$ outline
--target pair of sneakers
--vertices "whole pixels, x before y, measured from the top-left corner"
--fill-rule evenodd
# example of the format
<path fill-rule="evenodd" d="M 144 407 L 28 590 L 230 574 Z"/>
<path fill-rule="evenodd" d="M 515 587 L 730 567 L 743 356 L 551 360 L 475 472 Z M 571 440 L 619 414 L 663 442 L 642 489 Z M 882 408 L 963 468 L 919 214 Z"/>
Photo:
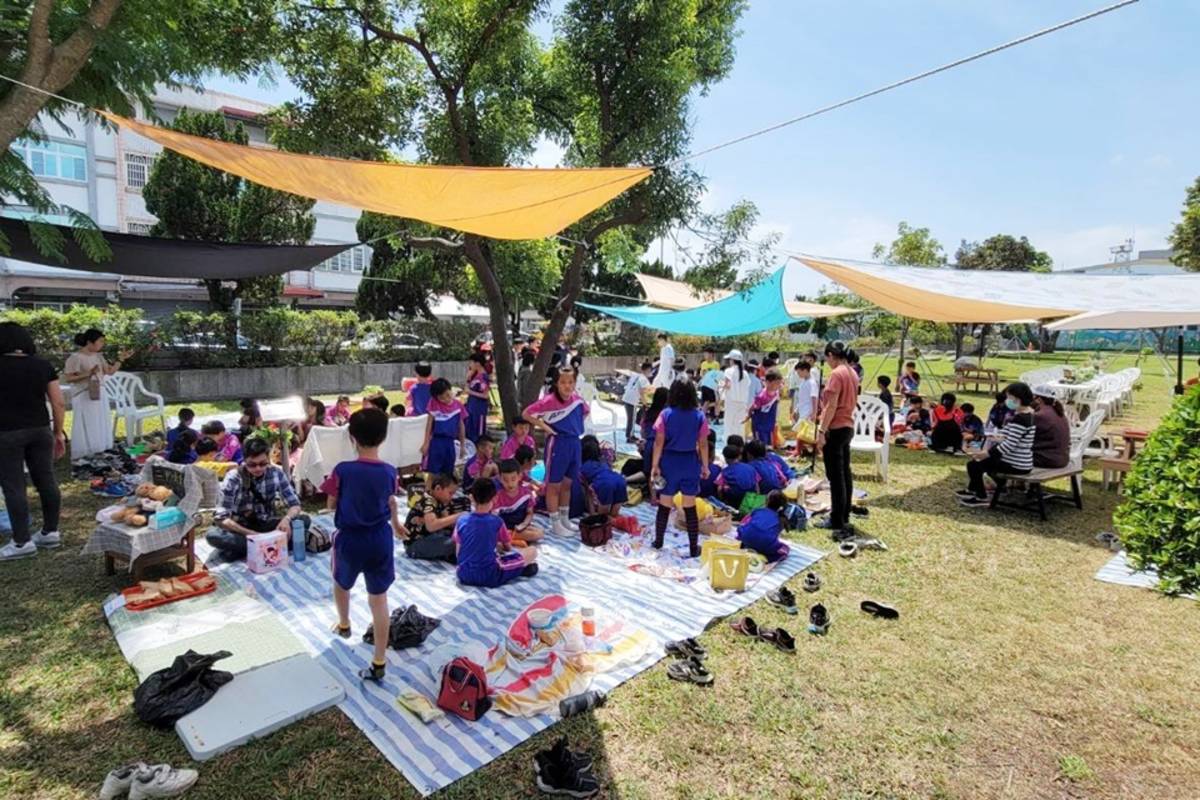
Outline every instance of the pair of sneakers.
<path fill-rule="evenodd" d="M 12 540 L 0 548 L 0 561 L 13 560 L 35 556 L 39 549 L 53 549 L 61 546 L 61 534 L 55 530 L 50 532 L 36 532 L 32 534 L 30 540 L 23 545 L 19 545 Z"/>
<path fill-rule="evenodd" d="M 565 538 L 574 536 L 579 533 L 579 528 L 578 524 L 570 520 L 568 510 L 560 508 L 557 512 L 553 512 L 551 518 L 552 523 L 551 528 L 554 535 Z"/>
<path fill-rule="evenodd" d="M 600 785 L 593 773 L 593 761 L 591 756 L 583 752 L 570 750 L 566 737 L 560 737 L 550 749 L 538 752 L 535 756 L 534 763 L 536 782 L 539 790 L 546 794 L 583 798 L 591 797 L 599 793 Z"/>
<path fill-rule="evenodd" d="M 167 798 L 180 796 L 193 786 L 198 778 L 198 772 L 190 769 L 176 769 L 167 764 L 147 765 L 141 761 L 112 770 L 106 777 L 99 794 L 100 800 L 113 800 L 128 793 L 130 800 L 149 800 L 153 798 Z"/>

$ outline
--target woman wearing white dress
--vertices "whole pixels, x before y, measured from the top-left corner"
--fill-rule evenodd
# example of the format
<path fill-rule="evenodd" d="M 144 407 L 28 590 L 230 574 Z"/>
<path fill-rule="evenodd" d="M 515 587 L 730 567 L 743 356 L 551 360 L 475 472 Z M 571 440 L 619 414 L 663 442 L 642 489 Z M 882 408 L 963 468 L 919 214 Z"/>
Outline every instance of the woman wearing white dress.
<path fill-rule="evenodd" d="M 743 355 L 740 350 L 733 349 L 724 358 L 731 364 L 725 369 L 722 384 L 724 403 L 724 432 L 726 439 L 733 434 L 744 435 L 744 424 L 746 420 L 750 403 L 751 375 L 743 366 Z"/>
<path fill-rule="evenodd" d="M 66 393 L 72 409 L 71 448 L 71 459 L 76 460 L 109 449 L 113 443 L 113 427 L 109 401 L 104 388 L 104 379 L 117 371 L 128 354 L 123 352 L 115 363 L 109 365 L 102 353 L 106 341 L 102 331 L 92 328 L 75 336 L 75 343 L 79 349 L 67 358 L 61 378 L 67 384 Z"/>

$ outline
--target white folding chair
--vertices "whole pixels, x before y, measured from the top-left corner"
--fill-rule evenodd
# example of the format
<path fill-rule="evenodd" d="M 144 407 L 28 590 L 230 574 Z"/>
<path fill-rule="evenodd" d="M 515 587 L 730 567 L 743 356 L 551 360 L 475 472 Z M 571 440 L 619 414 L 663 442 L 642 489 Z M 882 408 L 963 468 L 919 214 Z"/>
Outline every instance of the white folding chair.
<path fill-rule="evenodd" d="M 878 473 L 884 482 L 888 481 L 889 450 L 889 432 L 886 427 L 887 415 L 887 406 L 875 397 L 859 397 L 854 417 L 854 434 L 850 445 L 851 451 L 874 453 Z M 877 440 L 877 432 L 883 432 L 882 440 Z"/>
<path fill-rule="evenodd" d="M 148 391 L 139 377 L 131 373 L 119 371 L 106 378 L 104 384 L 105 392 L 112 402 L 115 413 L 113 433 L 115 438 L 119 421 L 123 419 L 125 423 L 127 445 L 132 446 L 142 432 L 142 420 L 159 416 L 163 434 L 167 432 L 164 398 L 159 394 Z M 150 399 L 155 404 L 149 407 L 139 408 L 137 404 L 139 395 Z"/>

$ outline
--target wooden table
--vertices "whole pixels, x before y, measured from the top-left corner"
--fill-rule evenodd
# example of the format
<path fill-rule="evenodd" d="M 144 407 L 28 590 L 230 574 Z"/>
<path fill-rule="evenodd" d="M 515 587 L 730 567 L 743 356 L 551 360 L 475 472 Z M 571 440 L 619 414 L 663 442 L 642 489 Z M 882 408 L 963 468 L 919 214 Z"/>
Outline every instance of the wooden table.
<path fill-rule="evenodd" d="M 105 550 L 104 555 L 106 575 L 116 575 L 116 562 L 128 563 L 128 569 L 134 583 L 141 580 L 146 568 L 183 557 L 187 566 L 185 572 L 189 574 L 195 570 L 194 536 L 195 528 L 193 527 L 182 537 L 177 545 L 138 555 L 129 563 L 129 554 Z"/>
<path fill-rule="evenodd" d="M 998 393 L 999 389 L 999 371 L 995 369 L 976 367 L 956 367 L 954 381 L 956 388 L 966 389 L 968 383 L 974 383 L 974 391 L 979 392 L 981 384 L 986 383 L 993 394 Z"/>

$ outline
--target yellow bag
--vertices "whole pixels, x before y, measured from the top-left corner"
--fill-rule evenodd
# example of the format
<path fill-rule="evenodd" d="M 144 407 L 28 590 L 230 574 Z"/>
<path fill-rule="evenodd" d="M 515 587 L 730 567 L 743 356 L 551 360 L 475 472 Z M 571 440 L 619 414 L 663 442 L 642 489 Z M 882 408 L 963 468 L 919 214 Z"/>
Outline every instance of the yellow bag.
<path fill-rule="evenodd" d="M 712 505 L 702 498 L 696 498 L 695 503 L 698 519 L 703 520 L 713 515 L 714 511 Z M 680 510 L 683 508 L 682 501 L 683 497 L 682 493 L 678 493 L 673 497 L 675 509 Z"/>
<path fill-rule="evenodd" d="M 709 565 L 711 558 L 715 553 L 723 551 L 740 551 L 742 545 L 739 541 L 727 538 L 718 537 L 715 537 L 704 540 L 701 544 L 701 549 L 700 562 L 702 567 Z"/>
<path fill-rule="evenodd" d="M 817 436 L 816 425 L 812 419 L 800 419 L 794 427 L 794 430 L 798 441 L 809 444 L 815 444 Z"/>
<path fill-rule="evenodd" d="M 751 559 L 750 553 L 739 549 L 738 551 L 724 550 L 712 554 L 709 574 L 711 587 L 715 590 L 726 590 L 741 591 L 745 589 Z"/>

